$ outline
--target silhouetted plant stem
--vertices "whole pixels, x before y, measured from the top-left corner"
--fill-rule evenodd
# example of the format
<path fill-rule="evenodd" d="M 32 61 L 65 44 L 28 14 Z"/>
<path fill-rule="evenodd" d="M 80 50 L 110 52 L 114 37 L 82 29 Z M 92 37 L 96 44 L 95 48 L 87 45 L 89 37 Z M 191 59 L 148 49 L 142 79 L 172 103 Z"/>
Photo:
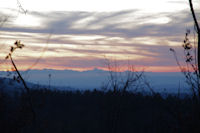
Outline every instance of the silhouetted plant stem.
<path fill-rule="evenodd" d="M 11 62 L 15 69 L 23 84 L 28 94 L 29 93 L 30 95 L 30 91 L 25 82 L 18 70 L 13 60 L 11 54 L 10 56 Z"/>
<path fill-rule="evenodd" d="M 196 18 L 196 17 L 193 6 L 192 0 L 189 0 L 190 7 L 192 15 L 192 16 L 194 20 L 195 28 L 197 29 L 195 29 L 198 35 L 198 48 L 197 52 L 198 64 L 198 72 L 200 75 L 200 69 L 199 71 L 200 65 L 200 30 L 198 22 Z M 200 95 L 200 90 L 199 93 Z"/>
<path fill-rule="evenodd" d="M 23 78 L 22 77 L 15 64 L 12 58 L 11 54 L 9 54 L 10 59 L 12 64 L 14 67 L 14 68 L 18 75 L 24 86 L 28 96 L 28 102 L 30 106 L 31 111 L 33 116 L 33 122 L 37 121 L 36 120 L 36 114 L 33 108 L 32 99 L 31 95 L 30 90 L 27 85 Z"/>

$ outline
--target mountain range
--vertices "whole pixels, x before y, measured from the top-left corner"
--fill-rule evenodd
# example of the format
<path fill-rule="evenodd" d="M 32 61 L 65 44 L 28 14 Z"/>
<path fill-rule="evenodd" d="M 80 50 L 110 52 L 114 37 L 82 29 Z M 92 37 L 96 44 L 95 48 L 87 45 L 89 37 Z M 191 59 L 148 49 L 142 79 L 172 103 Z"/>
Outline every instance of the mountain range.
<path fill-rule="evenodd" d="M 85 71 L 79 72 L 81 71 L 65 70 L 44 69 L 42 70 L 38 70 L 20 71 L 25 80 L 26 81 L 30 84 L 32 84 L 40 86 L 45 86 L 46 88 L 69 89 L 78 89 L 83 90 L 90 89 L 88 90 L 97 89 L 101 89 L 103 85 L 107 83 L 109 79 L 109 72 L 104 70 L 96 69 Z M 183 75 L 179 72 L 145 72 L 144 74 L 147 80 L 152 87 L 156 92 L 162 92 L 177 93 L 179 88 L 180 88 L 181 92 L 188 92 L 187 87 L 188 89 L 188 85 L 185 83 L 185 79 Z M 2 71 L 0 71 L 0 77 L 10 77 L 12 78 L 12 74 L 8 76 L 8 72 Z M 126 72 L 121 72 L 124 73 Z"/>

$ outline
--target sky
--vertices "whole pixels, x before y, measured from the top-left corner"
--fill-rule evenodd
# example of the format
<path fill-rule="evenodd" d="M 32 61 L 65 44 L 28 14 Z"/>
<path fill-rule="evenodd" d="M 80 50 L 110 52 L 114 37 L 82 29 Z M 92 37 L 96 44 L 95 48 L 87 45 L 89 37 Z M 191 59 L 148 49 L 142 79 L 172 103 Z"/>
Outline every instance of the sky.
<path fill-rule="evenodd" d="M 41 0 L 0 0 L 0 12 L 1 16 L 0 21 L 0 70 L 6 70 L 11 67 L 10 61 L 5 61 L 5 57 L 8 53 L 10 47 L 16 40 L 20 40 L 26 46 L 22 50 L 18 50 L 14 53 L 13 57 L 19 69 L 23 70 L 30 69 L 55 69 L 62 70 L 66 69 L 81 70 L 90 70 L 96 68 L 103 69 L 107 68 L 105 60 L 115 60 L 122 68 L 126 68 L 127 64 L 135 67 L 146 71 L 159 72 L 170 72 L 179 71 L 172 53 L 168 50 L 172 48 L 176 49 L 181 62 L 183 51 L 181 47 L 183 42 L 186 29 L 193 29 L 193 23 L 188 2 L 187 0 L 112 0 Z M 198 0 L 194 0 L 194 5 L 195 9 L 199 9 L 199 4 Z"/>

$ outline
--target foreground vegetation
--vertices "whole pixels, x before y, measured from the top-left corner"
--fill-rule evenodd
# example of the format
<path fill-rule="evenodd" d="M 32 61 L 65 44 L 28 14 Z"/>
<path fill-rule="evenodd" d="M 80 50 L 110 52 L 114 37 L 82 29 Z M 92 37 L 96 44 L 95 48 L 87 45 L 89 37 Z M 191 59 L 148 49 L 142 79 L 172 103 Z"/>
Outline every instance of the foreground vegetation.
<path fill-rule="evenodd" d="M 0 132 L 5 133 L 135 133 L 180 133 L 191 133 L 200 132 L 199 122 L 200 124 L 199 107 L 196 103 L 193 102 L 194 100 L 188 97 L 181 99 L 176 96 L 169 96 L 164 99 L 158 94 L 154 94 L 153 96 L 146 95 L 146 96 L 139 93 L 123 92 L 104 92 L 95 90 L 93 91 L 86 91 L 82 92 L 78 91 L 74 92 L 68 91 L 52 91 L 43 89 L 45 90 L 31 90 L 32 102 L 36 116 L 34 121 L 30 106 L 27 99 L 28 97 L 26 93 L 19 94 L 15 94 L 15 96 L 11 96 L 1 92 L 0 99 Z"/>

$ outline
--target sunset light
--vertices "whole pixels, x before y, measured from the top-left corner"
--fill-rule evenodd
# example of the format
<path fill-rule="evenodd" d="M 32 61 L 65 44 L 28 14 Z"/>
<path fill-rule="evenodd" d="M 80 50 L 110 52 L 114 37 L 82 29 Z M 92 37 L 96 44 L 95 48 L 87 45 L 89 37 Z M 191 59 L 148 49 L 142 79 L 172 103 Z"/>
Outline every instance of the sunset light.
<path fill-rule="evenodd" d="M 200 11 L 200 0 L 0 0 L 0 133 L 200 133 Z"/>
<path fill-rule="evenodd" d="M 82 1 L 76 0 L 70 1 L 60 0 L 54 1 L 40 0 L 22 0 L 18 1 L 12 0 L 4 0 L 0 2 L 1 13 L 5 19 L 7 16 L 7 21 L 0 27 L 1 29 L 0 39 L 2 47 L 6 47 L 0 51 L 2 51 L 0 55 L 2 62 L 8 50 L 15 40 L 21 40 L 25 45 L 24 49 L 15 53 L 15 58 L 18 62 L 22 62 L 27 66 L 39 58 L 41 61 L 37 63 L 34 67 L 36 69 L 46 68 L 45 62 L 49 62 L 48 67 L 54 69 L 67 68 L 74 69 L 70 66 L 81 68 L 83 65 L 85 70 L 85 68 L 102 68 L 103 66 L 102 62 L 106 57 L 115 59 L 121 61 L 125 61 L 129 60 L 135 65 L 146 67 L 148 67 L 147 71 L 175 71 L 169 66 L 177 66 L 173 58 L 169 52 L 169 48 L 173 47 L 180 50 L 186 28 L 190 28 L 193 24 L 191 18 L 188 22 L 189 10 L 188 12 L 189 7 L 186 1 L 155 0 L 149 1 L 139 0 L 141 1 L 123 0 L 116 1 L 112 0 L 103 0 L 99 1 L 91 0 L 86 0 Z M 56 60 L 57 65 L 52 65 L 56 62 L 50 63 L 52 60 Z M 76 62 L 74 66 L 72 62 Z M 156 67 L 159 69 L 154 69 Z"/>

